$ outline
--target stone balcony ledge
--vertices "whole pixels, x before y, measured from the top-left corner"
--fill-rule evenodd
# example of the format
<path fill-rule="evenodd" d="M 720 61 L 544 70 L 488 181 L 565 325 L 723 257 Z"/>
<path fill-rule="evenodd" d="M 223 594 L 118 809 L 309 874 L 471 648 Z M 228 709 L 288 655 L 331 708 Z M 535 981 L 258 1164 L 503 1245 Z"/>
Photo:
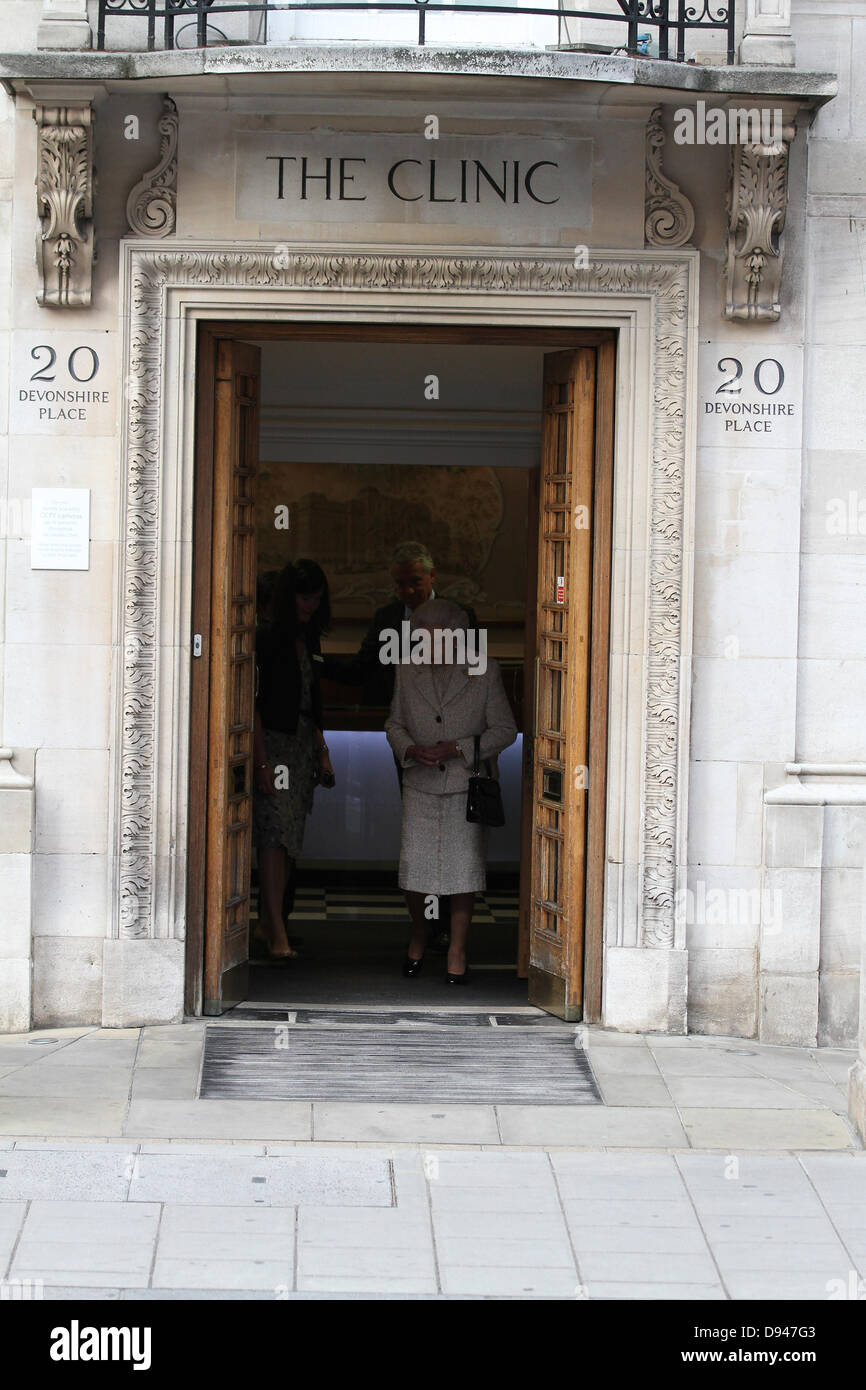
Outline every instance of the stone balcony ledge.
<path fill-rule="evenodd" d="M 229 89 L 240 89 L 243 79 L 265 79 L 283 74 L 362 75 L 399 82 L 406 75 L 562 81 L 664 92 L 783 99 L 821 104 L 837 94 L 836 74 L 777 67 L 696 65 L 657 60 L 559 50 L 412 47 L 340 42 L 302 42 L 275 46 L 244 45 L 152 52 L 43 51 L 0 54 L 0 79 L 6 86 L 26 81 L 139 82 L 165 83 L 177 79 L 202 78 L 219 90 L 221 79 Z"/>

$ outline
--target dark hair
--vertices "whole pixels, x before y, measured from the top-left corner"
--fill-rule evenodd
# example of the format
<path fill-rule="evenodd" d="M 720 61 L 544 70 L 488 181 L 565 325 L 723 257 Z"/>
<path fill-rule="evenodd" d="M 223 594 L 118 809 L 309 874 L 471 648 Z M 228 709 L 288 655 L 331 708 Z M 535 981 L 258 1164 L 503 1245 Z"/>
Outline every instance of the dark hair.
<path fill-rule="evenodd" d="M 257 618 L 259 622 L 264 621 L 266 613 L 270 617 L 270 610 L 272 606 L 276 587 L 280 574 L 279 570 L 271 570 L 260 575 L 257 580 L 256 595 L 256 606 Z"/>
<path fill-rule="evenodd" d="M 327 577 L 319 565 L 311 559 L 300 559 L 286 565 L 277 579 L 272 602 L 272 627 L 283 639 L 292 640 L 297 637 L 299 628 L 295 599 L 296 595 L 307 595 L 321 592 L 321 600 L 318 610 L 313 614 L 307 629 L 309 642 L 329 630 L 331 618 L 330 594 Z"/>

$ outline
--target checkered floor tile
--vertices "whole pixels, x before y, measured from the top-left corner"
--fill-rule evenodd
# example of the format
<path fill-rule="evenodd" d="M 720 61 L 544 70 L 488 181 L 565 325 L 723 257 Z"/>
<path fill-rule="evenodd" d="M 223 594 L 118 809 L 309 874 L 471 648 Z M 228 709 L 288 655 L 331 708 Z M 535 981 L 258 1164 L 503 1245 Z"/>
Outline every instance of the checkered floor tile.
<path fill-rule="evenodd" d="M 402 892 L 398 889 L 354 890 L 347 888 L 313 887 L 300 887 L 297 891 L 291 921 L 293 927 L 306 923 L 343 922 L 354 920 L 383 921 L 387 920 L 406 921 L 408 916 Z M 472 924 L 502 925 L 516 922 L 518 915 L 518 892 L 490 892 L 477 895 Z M 252 919 L 257 917 L 257 896 L 254 892 L 251 913 Z"/>

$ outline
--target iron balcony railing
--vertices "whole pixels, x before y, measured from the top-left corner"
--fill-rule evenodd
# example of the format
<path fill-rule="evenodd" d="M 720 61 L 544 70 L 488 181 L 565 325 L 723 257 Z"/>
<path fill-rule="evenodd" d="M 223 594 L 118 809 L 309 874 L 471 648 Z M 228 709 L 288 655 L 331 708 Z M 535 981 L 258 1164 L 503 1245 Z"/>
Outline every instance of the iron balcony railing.
<path fill-rule="evenodd" d="M 372 3 L 367 0 L 226 0 L 99 0 L 97 48 L 105 50 L 107 22 L 135 19 L 147 22 L 147 49 L 157 48 L 157 33 L 161 28 L 161 48 L 207 47 L 216 17 L 243 14 L 262 15 L 261 31 L 255 41 L 267 44 L 267 17 L 277 12 L 294 11 L 418 13 L 418 45 L 424 45 L 428 13 L 491 15 L 491 38 L 493 34 L 492 16 L 532 16 L 556 18 L 561 29 L 564 20 L 586 20 L 610 23 L 613 47 L 622 47 L 630 55 L 650 54 L 649 43 L 654 39 L 658 58 L 686 62 L 686 36 L 700 32 L 721 32 L 726 36 L 727 64 L 735 62 L 736 0 L 616 0 L 620 13 L 604 13 L 588 8 L 571 8 L 564 2 L 557 7 L 461 3 L 445 4 L 429 0 L 382 0 Z M 188 38 L 179 45 L 178 33 L 195 28 L 194 43 Z"/>

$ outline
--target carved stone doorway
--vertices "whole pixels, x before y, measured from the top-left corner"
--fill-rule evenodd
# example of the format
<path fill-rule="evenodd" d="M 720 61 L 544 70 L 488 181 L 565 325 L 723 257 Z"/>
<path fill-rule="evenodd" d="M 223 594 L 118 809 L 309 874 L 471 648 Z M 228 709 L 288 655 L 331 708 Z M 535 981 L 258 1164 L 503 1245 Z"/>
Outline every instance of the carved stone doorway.
<path fill-rule="evenodd" d="M 606 854 L 603 909 L 604 987 L 599 1017 L 609 1027 L 680 1032 L 685 1029 L 687 964 L 684 923 L 676 910 L 685 881 L 686 784 L 688 755 L 697 252 L 597 252 L 590 267 L 576 267 L 570 253 L 558 249 L 501 251 L 350 247 L 281 249 L 278 255 L 253 245 L 176 243 L 158 248 L 129 241 L 122 248 L 127 383 L 121 484 L 124 510 L 123 555 L 118 592 L 111 823 L 115 872 L 115 914 L 105 952 L 104 1022 L 117 1025 L 177 1019 L 183 1014 L 187 907 L 187 829 L 191 812 L 189 769 L 191 715 L 194 454 L 195 422 L 193 393 L 199 327 L 204 321 L 274 327 L 290 322 L 379 325 L 460 323 L 551 331 L 600 328 L 618 330 Z"/>

